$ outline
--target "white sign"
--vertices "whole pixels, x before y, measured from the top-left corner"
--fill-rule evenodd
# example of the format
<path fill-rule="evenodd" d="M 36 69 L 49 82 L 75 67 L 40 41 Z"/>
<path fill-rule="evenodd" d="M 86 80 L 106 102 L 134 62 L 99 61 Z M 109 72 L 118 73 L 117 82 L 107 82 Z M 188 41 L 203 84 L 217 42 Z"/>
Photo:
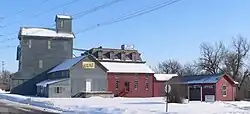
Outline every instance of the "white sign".
<path fill-rule="evenodd" d="M 208 102 L 214 102 L 215 100 L 215 95 L 205 95 L 205 101 Z"/>
<path fill-rule="evenodd" d="M 171 89 L 171 86 L 170 85 L 166 85 L 165 87 L 165 91 L 166 93 L 170 93 Z"/>

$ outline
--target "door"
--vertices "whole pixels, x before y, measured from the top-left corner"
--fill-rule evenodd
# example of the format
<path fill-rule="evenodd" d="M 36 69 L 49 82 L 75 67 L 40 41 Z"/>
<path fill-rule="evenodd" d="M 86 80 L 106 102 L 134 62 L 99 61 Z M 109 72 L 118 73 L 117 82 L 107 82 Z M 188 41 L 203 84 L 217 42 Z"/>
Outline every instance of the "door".
<path fill-rule="evenodd" d="M 188 100 L 193 101 L 201 101 L 201 87 L 199 86 L 191 86 L 189 87 L 189 91 L 190 99 Z"/>
<path fill-rule="evenodd" d="M 130 89 L 130 84 L 127 80 L 125 83 L 125 91 L 127 91 L 127 93 Z"/>
<path fill-rule="evenodd" d="M 90 92 L 91 90 L 92 80 L 91 79 L 87 79 L 86 82 L 86 92 Z"/>

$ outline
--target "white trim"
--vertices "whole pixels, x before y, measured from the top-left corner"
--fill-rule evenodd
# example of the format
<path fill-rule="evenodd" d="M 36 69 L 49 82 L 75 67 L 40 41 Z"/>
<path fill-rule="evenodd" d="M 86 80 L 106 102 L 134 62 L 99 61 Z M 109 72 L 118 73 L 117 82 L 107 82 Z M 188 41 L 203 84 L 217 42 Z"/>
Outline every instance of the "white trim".
<path fill-rule="evenodd" d="M 158 81 L 167 81 L 171 79 L 172 77 L 177 76 L 179 75 L 176 74 L 154 74 L 155 79 Z"/>

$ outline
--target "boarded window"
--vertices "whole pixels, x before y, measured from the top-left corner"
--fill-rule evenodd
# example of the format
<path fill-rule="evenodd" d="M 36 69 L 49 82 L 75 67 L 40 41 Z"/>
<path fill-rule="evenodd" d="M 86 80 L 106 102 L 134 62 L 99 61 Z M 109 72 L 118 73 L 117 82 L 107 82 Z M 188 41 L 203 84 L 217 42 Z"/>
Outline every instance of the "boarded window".
<path fill-rule="evenodd" d="M 250 96 L 250 89 L 248 89 L 247 92 L 247 97 L 249 100 Z"/>
<path fill-rule="evenodd" d="M 115 89 L 118 90 L 119 88 L 119 80 L 117 76 L 115 78 Z"/>
<path fill-rule="evenodd" d="M 69 50 L 68 49 L 68 42 L 65 41 L 63 45 L 65 51 Z"/>
<path fill-rule="evenodd" d="M 48 49 L 51 49 L 51 40 L 48 40 Z"/>
<path fill-rule="evenodd" d="M 55 90 L 56 93 L 62 93 L 63 88 L 61 87 L 56 87 Z"/>
<path fill-rule="evenodd" d="M 64 20 L 60 20 L 60 28 L 64 28 Z"/>
<path fill-rule="evenodd" d="M 223 96 L 227 96 L 227 89 L 226 85 L 223 85 L 222 88 L 222 94 Z"/>
<path fill-rule="evenodd" d="M 31 48 L 31 44 L 32 42 L 33 41 L 29 40 L 28 45 L 29 48 Z"/>
<path fill-rule="evenodd" d="M 43 61 L 41 60 L 39 60 L 39 68 L 43 68 Z"/>

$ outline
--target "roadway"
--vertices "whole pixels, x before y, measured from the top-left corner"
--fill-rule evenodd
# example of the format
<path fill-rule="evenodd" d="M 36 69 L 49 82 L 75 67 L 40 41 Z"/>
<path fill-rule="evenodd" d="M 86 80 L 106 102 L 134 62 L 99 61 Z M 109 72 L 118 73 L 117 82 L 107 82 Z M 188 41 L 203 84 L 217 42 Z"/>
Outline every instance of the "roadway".
<path fill-rule="evenodd" d="M 54 113 L 43 110 L 40 110 L 35 108 L 27 107 L 23 107 L 20 105 L 13 105 L 6 103 L 0 102 L 0 114 L 60 114 L 58 113 Z"/>

